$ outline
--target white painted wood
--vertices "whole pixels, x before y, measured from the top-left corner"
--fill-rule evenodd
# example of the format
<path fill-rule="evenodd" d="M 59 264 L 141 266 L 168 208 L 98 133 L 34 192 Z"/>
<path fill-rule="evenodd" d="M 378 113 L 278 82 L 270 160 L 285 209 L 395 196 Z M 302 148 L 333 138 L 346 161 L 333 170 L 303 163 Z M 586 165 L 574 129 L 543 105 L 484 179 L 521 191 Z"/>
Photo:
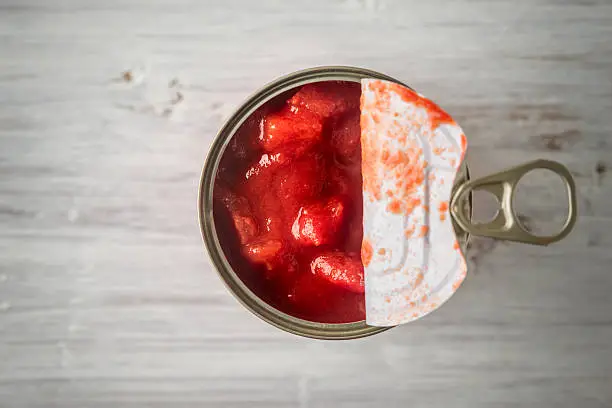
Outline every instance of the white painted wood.
<path fill-rule="evenodd" d="M 612 407 L 612 178 L 607 171 L 612 165 L 612 7 L 610 0 L 464 1 L 247 1 L 145 0 L 90 2 L 71 0 L 0 0 L 0 407 L 442 407 L 508 406 L 549 407 Z M 298 338 L 273 329 L 244 310 L 227 292 L 209 264 L 201 242 L 196 213 L 197 184 L 207 148 L 223 119 L 252 91 L 277 76 L 301 68 L 327 64 L 348 64 L 372 68 L 401 79 L 446 108 L 462 125 L 470 141 L 469 162 L 475 177 L 540 156 L 568 164 L 579 186 L 580 219 L 573 234 L 559 244 L 543 248 L 476 240 L 469 254 L 471 267 L 466 283 L 450 302 L 425 319 L 371 338 L 347 342 L 322 342 Z M 551 223 L 562 215 L 563 207 L 546 179 L 535 177 L 526 187 L 525 214 Z M 121 80 L 124 71 L 132 72 L 132 82 Z"/>

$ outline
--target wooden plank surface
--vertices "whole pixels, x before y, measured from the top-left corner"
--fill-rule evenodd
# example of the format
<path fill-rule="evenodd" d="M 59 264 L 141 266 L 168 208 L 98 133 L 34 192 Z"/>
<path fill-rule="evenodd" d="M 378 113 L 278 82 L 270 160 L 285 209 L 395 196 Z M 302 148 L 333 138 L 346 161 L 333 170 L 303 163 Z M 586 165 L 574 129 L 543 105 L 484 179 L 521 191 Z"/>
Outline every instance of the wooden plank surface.
<path fill-rule="evenodd" d="M 0 407 L 462 407 L 491 406 L 561 407 L 612 407 L 612 177 L 607 172 L 612 166 L 612 4 L 611 0 L 453 1 L 281 1 L 111 0 L 103 2 L 68 0 L 0 0 Z M 469 254 L 471 271 L 461 290 L 440 310 L 422 320 L 367 339 L 344 342 L 325 342 L 303 339 L 275 330 L 248 313 L 230 296 L 214 272 L 203 249 L 196 214 L 197 185 L 207 148 L 223 119 L 253 90 L 278 76 L 305 67 L 331 64 L 365 66 L 401 79 L 446 108 L 463 126 L 470 144 L 468 162 L 475 177 L 540 156 L 560 161 L 570 168 L 578 183 L 580 218 L 573 234 L 558 244 L 543 248 L 475 240 Z M 534 228 L 549 228 L 563 217 L 564 206 L 555 178 L 533 176 L 521 188 L 521 209 Z"/>

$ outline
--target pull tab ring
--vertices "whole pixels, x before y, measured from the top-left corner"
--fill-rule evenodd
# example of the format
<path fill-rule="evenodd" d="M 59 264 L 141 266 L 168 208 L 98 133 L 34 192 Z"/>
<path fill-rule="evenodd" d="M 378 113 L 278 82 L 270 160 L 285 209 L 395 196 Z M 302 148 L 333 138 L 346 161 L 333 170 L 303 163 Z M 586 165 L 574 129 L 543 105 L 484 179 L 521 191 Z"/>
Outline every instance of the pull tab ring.
<path fill-rule="evenodd" d="M 468 233 L 478 236 L 488 237 L 537 245 L 546 245 L 560 240 L 569 234 L 575 224 L 577 216 L 576 190 L 575 183 L 568 169 L 560 163 L 548 160 L 540 159 L 481 178 L 466 182 L 457 189 L 451 201 L 450 211 L 457 224 Z M 544 236 L 538 236 L 530 233 L 522 225 L 517 216 L 513 206 L 513 199 L 518 183 L 524 175 L 535 169 L 547 169 L 560 176 L 566 187 L 568 198 L 568 214 L 561 231 L 554 235 Z M 462 210 L 471 193 L 477 190 L 484 190 L 494 195 L 500 203 L 500 210 L 494 219 L 487 223 L 473 223 Z"/>

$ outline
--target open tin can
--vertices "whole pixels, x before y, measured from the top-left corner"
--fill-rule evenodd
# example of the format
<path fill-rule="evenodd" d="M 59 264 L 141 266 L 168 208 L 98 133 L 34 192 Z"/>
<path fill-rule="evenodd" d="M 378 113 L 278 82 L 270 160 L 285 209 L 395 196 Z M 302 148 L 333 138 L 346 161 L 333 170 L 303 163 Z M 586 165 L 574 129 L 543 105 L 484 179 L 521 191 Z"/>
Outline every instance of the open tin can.
<path fill-rule="evenodd" d="M 464 254 L 471 234 L 538 245 L 544 245 L 560 240 L 570 232 L 576 220 L 576 201 L 575 184 L 569 171 L 561 164 L 546 160 L 537 160 L 475 180 L 471 179 L 467 163 L 463 161 L 456 176 L 450 203 L 450 211 L 458 242 Z M 213 191 L 221 157 L 232 138 L 247 118 L 267 102 L 291 89 L 310 83 L 325 81 L 342 81 L 359 82 L 364 79 L 378 79 L 392 82 L 408 87 L 395 79 L 377 72 L 359 68 L 338 66 L 334 67 L 320 67 L 296 72 L 276 80 L 255 93 L 226 121 L 213 142 L 204 166 L 199 190 L 198 211 L 203 238 L 211 259 L 222 279 L 232 293 L 246 308 L 265 321 L 283 330 L 302 336 L 323 339 L 349 339 L 363 337 L 384 331 L 389 327 L 376 327 L 367 325 L 365 320 L 351 323 L 321 323 L 297 318 L 281 311 L 268 304 L 250 290 L 232 268 L 225 255 L 216 230 L 213 214 Z M 530 233 L 522 226 L 513 208 L 513 199 L 516 186 L 523 176 L 534 169 L 546 169 L 555 173 L 564 181 L 568 195 L 568 216 L 560 232 L 551 236 L 537 236 Z M 472 193 L 476 190 L 485 190 L 493 194 L 500 202 L 500 210 L 494 219 L 487 223 L 472 223 Z"/>

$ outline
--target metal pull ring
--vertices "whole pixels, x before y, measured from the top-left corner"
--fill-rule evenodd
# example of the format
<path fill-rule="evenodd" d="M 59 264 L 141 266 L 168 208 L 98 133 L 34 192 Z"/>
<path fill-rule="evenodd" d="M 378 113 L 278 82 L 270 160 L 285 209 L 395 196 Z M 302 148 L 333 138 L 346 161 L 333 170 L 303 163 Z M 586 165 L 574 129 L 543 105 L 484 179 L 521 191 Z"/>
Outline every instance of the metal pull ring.
<path fill-rule="evenodd" d="M 546 245 L 560 240 L 569 234 L 575 224 L 577 216 L 576 191 L 575 183 L 568 169 L 558 162 L 540 159 L 481 178 L 469 181 L 459 186 L 451 201 L 451 214 L 459 226 L 470 234 L 537 245 Z M 566 186 L 568 197 L 568 214 L 565 222 L 560 232 L 554 235 L 546 236 L 539 236 L 529 233 L 521 224 L 513 207 L 513 199 L 517 184 L 523 176 L 534 169 L 547 169 L 560 176 Z M 500 203 L 500 209 L 494 219 L 487 223 L 472 223 L 462 210 L 471 193 L 476 190 L 484 190 L 494 195 Z"/>

